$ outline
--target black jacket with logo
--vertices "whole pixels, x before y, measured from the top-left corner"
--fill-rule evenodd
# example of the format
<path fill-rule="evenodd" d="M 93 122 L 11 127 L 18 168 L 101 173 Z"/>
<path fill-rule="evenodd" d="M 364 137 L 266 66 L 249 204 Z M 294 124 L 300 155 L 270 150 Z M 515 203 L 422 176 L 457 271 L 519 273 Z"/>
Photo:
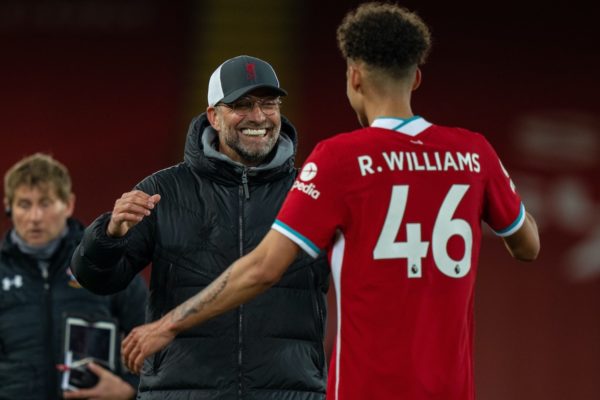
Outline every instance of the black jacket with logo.
<path fill-rule="evenodd" d="M 149 194 L 160 193 L 161 199 L 152 213 L 120 239 L 109 238 L 105 233 L 110 214 L 101 215 L 86 231 L 80 247 L 74 254 L 73 267 L 78 280 L 86 287 L 99 293 L 110 293 L 123 288 L 147 264 L 152 263 L 149 314 L 154 321 L 205 287 L 221 274 L 233 261 L 252 250 L 269 230 L 286 195 L 295 180 L 294 156 L 296 145 L 296 131 L 284 117 L 276 154 L 267 165 L 251 168 L 235 163 L 216 151 L 211 144 L 216 137 L 204 114 L 192 120 L 186 143 L 184 162 L 151 175 L 136 187 Z M 302 253 L 276 285 L 250 302 L 179 335 L 163 350 L 145 360 L 140 385 L 141 399 L 245 399 L 312 400 L 325 398 L 326 364 L 323 346 L 325 315 L 325 293 L 327 289 L 329 269 L 324 256 L 315 260 Z"/>
<path fill-rule="evenodd" d="M 72 254 L 82 235 L 83 225 L 72 219 L 68 219 L 69 231 L 50 261 L 48 276 L 44 277 L 35 260 L 21 252 L 8 233 L 2 241 L 0 249 L 0 399 L 5 400 L 49 400 L 61 398 L 60 377 L 56 365 L 64 362 L 64 328 L 66 315 L 84 316 L 90 318 L 116 320 L 124 334 L 144 322 L 144 307 L 147 297 L 147 287 L 142 278 L 138 278 L 124 291 L 111 296 L 99 296 L 81 287 L 72 276 L 69 269 Z M 131 374 L 121 373 L 122 377 L 136 388 L 139 380 Z"/>

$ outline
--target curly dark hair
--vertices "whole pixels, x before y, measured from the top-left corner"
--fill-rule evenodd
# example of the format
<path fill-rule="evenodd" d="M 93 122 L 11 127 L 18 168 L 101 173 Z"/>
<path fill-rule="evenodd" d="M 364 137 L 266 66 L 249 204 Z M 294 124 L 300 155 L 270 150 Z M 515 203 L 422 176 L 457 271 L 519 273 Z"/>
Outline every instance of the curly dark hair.
<path fill-rule="evenodd" d="M 371 2 L 363 4 L 346 15 L 337 30 L 337 37 L 338 45 L 344 58 L 357 61 L 362 61 L 373 67 L 381 68 L 395 75 L 402 75 L 411 67 L 421 65 L 425 62 L 431 48 L 431 34 L 429 28 L 417 14 L 397 5 L 377 2 Z"/>

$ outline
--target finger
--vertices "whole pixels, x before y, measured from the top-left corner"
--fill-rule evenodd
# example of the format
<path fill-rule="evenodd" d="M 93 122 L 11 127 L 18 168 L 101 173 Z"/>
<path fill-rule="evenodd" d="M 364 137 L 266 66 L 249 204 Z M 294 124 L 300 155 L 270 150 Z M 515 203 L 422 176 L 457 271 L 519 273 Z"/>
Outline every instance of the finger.
<path fill-rule="evenodd" d="M 131 364 L 130 359 L 131 361 L 131 355 L 133 348 L 130 344 L 128 347 L 123 349 L 122 352 L 122 356 L 124 363 L 127 368 L 131 370 Z"/>
<path fill-rule="evenodd" d="M 116 207 L 112 210 L 110 222 L 117 226 L 127 222 L 132 223 L 135 225 L 145 217 L 145 212 L 140 213 L 130 212 L 126 208 L 122 207 Z"/>
<path fill-rule="evenodd" d="M 133 361 L 138 351 L 137 346 L 137 339 L 134 331 L 125 339 L 128 341 L 123 343 L 122 348 L 123 357 L 126 365 L 131 371 L 132 369 Z"/>
<path fill-rule="evenodd" d="M 121 347 L 123 356 L 128 355 L 131 350 L 135 344 L 136 340 L 137 331 L 136 328 L 129 333 L 122 342 Z"/>
<path fill-rule="evenodd" d="M 87 399 L 92 396 L 96 394 L 93 390 L 89 389 L 78 389 L 80 390 L 72 391 L 64 391 L 62 396 L 66 399 Z"/>
<path fill-rule="evenodd" d="M 153 203 L 155 206 L 161 199 L 161 198 L 160 194 L 154 194 L 149 198 L 149 202 Z"/>
<path fill-rule="evenodd" d="M 136 357 L 136 358 L 134 362 L 134 370 L 137 375 L 141 375 L 140 374 L 143 364 L 145 358 L 143 353 L 140 351 Z"/>
<path fill-rule="evenodd" d="M 139 375 L 140 370 L 142 366 L 138 366 L 138 359 L 141 354 L 141 352 L 138 345 L 130 352 L 126 365 L 130 371 L 134 372 L 134 373 Z M 143 362 L 143 357 L 142 360 Z"/>
<path fill-rule="evenodd" d="M 124 223 L 128 223 L 134 225 L 140 222 L 145 216 L 146 215 L 126 212 L 119 212 L 117 213 L 113 213 L 112 215 L 112 219 L 116 225 L 121 225 Z"/>
<path fill-rule="evenodd" d="M 123 194 L 120 200 L 127 201 L 132 201 L 141 204 L 147 204 L 151 208 L 160 201 L 161 197 L 159 194 L 150 195 L 138 190 L 139 191 L 134 191 Z"/>
<path fill-rule="evenodd" d="M 99 377 L 101 377 L 109 373 L 110 372 L 101 366 L 93 362 L 91 362 L 87 364 L 87 368 L 93 372 L 93 373 Z"/>
<path fill-rule="evenodd" d="M 147 211 L 154 209 L 154 203 L 148 200 L 140 199 L 118 199 L 115 203 L 113 208 L 113 212 L 120 212 L 124 211 L 137 212 L 143 214 L 148 214 Z"/>
<path fill-rule="evenodd" d="M 150 196 L 150 195 L 140 190 L 135 189 L 131 191 L 123 193 L 121 197 L 122 199 L 129 198 L 136 198 L 145 199 L 147 200 Z"/>
<path fill-rule="evenodd" d="M 150 215 L 152 208 L 146 205 L 142 204 L 142 205 L 131 203 L 123 204 L 114 207 L 113 211 L 113 215 L 126 214 L 130 214 L 142 216 L 142 217 Z"/>
<path fill-rule="evenodd" d="M 125 361 L 125 366 L 131 371 L 136 374 L 139 374 L 139 369 L 136 369 L 136 360 L 139 354 L 141 354 L 140 342 L 138 339 L 138 331 L 132 331 L 123 342 L 121 349 L 122 354 Z"/>
<path fill-rule="evenodd" d="M 126 350 L 127 345 L 131 340 L 132 331 L 122 340 L 121 345 L 121 349 L 124 354 L 125 348 Z"/>
<path fill-rule="evenodd" d="M 149 201 L 150 198 L 151 197 L 143 193 L 141 194 L 135 194 L 125 193 L 122 197 L 115 200 L 113 209 L 116 210 L 127 208 L 126 207 L 131 204 L 137 205 L 146 209 L 150 209 L 154 207 L 154 203 Z"/>

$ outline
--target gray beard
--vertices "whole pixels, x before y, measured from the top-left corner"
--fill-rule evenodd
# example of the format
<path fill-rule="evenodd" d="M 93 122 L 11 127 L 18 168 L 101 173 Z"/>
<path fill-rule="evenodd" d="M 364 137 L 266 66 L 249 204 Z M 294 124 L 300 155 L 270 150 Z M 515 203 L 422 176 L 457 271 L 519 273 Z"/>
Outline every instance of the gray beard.
<path fill-rule="evenodd" d="M 231 148 L 244 160 L 249 163 L 262 163 L 270 155 L 275 146 L 278 140 L 274 137 L 272 137 L 267 145 L 261 148 L 251 151 L 247 150 L 240 142 L 239 138 L 236 136 L 233 138 L 227 137 L 225 140 L 226 144 Z"/>
<path fill-rule="evenodd" d="M 271 146 L 266 152 L 262 151 L 257 151 L 252 153 L 247 151 L 241 147 L 234 144 L 228 143 L 229 146 L 244 160 L 249 163 L 262 163 L 270 154 L 274 147 L 275 146 Z"/>

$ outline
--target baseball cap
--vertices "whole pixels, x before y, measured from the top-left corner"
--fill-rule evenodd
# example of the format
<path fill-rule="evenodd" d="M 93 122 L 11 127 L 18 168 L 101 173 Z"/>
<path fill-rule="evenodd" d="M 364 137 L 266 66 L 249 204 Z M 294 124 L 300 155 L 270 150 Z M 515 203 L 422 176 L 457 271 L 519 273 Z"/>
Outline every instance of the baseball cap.
<path fill-rule="evenodd" d="M 217 68 L 210 77 L 208 89 L 208 105 L 211 107 L 220 102 L 227 103 L 231 103 L 252 90 L 260 88 L 265 88 L 272 89 L 274 93 L 284 97 L 288 93 L 281 88 L 275 72 L 271 65 L 264 61 L 257 58 L 245 55 L 241 55 L 233 58 L 226 61 Z"/>

